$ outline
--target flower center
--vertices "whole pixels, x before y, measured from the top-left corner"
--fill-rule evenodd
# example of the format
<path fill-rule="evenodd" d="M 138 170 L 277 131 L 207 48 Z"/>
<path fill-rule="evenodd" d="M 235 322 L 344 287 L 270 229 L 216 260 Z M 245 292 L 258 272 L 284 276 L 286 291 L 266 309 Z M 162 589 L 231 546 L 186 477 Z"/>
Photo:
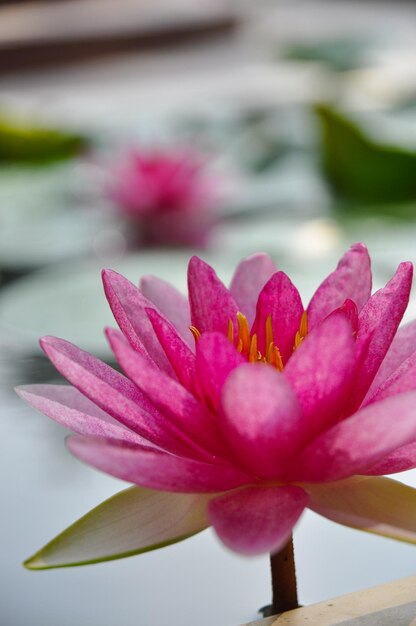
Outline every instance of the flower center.
<path fill-rule="evenodd" d="M 256 332 L 251 335 L 247 318 L 241 312 L 237 312 L 237 335 L 235 339 L 234 321 L 229 318 L 227 335 L 229 340 L 243 356 L 245 356 L 250 363 L 261 362 L 272 365 L 280 371 L 283 371 L 284 365 L 280 351 L 274 340 L 272 318 L 271 314 L 267 317 L 265 325 L 265 345 L 266 347 L 264 355 L 259 351 Z M 296 332 L 293 349 L 294 350 L 299 347 L 308 332 L 308 325 L 307 312 L 304 311 L 301 318 L 299 330 Z M 200 331 L 195 327 L 191 325 L 190 329 L 197 343 L 201 335 Z"/>

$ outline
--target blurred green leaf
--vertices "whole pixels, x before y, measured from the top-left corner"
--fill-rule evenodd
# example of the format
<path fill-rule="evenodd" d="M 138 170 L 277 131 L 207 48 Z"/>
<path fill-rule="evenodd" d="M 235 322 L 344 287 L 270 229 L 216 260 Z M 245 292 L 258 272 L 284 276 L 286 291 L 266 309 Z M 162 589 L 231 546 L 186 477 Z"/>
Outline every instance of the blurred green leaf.
<path fill-rule="evenodd" d="M 384 205 L 384 212 L 390 203 L 396 203 L 416 201 L 416 153 L 399 147 L 375 142 L 366 136 L 365 132 L 351 120 L 331 107 L 324 105 L 317 105 L 315 110 L 319 119 L 322 136 L 321 146 L 322 154 L 322 167 L 327 178 L 337 195 L 343 200 L 370 205 Z"/>
<path fill-rule="evenodd" d="M 0 115 L 0 165 L 20 164 L 27 165 L 39 165 L 71 158 L 82 152 L 88 145 L 87 139 L 83 136 L 55 129 L 51 129 L 38 126 L 26 126 L 18 124 Z"/>
<path fill-rule="evenodd" d="M 336 203 L 335 208 L 338 214 L 338 221 L 344 225 L 348 225 L 355 222 L 357 219 L 361 222 L 363 217 L 371 217 L 383 220 L 388 220 L 387 222 L 394 218 L 392 224 L 396 224 L 399 221 L 407 221 L 416 219 L 416 201 L 410 202 L 386 203 L 363 203 L 355 201 L 349 201 L 341 200 Z"/>
<path fill-rule="evenodd" d="M 354 69 L 363 65 L 364 52 L 369 48 L 369 41 L 354 39 L 341 39 L 325 41 L 320 41 L 308 44 L 302 43 L 291 45 L 286 48 L 281 56 L 286 59 L 291 60 L 308 62 L 309 61 L 315 61 L 324 63 L 335 71 L 346 71 Z"/>

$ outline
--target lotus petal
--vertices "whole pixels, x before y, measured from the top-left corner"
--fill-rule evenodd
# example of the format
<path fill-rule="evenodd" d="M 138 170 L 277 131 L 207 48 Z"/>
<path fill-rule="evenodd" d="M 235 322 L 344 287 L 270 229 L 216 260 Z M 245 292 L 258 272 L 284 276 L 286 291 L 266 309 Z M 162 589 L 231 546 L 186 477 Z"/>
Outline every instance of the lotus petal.
<path fill-rule="evenodd" d="M 357 337 L 357 360 L 360 364 L 356 376 L 356 380 L 352 394 L 345 414 L 350 414 L 360 406 L 394 338 L 408 303 L 412 280 L 413 270 L 411 263 L 402 263 L 393 277 L 386 286 L 375 293 L 368 301 L 362 310 L 359 317 L 359 329 Z"/>
<path fill-rule="evenodd" d="M 398 367 L 370 397 L 368 394 L 362 405 L 364 406 L 379 401 L 385 398 L 416 389 L 416 351 Z"/>
<path fill-rule="evenodd" d="M 104 411 L 85 397 L 74 387 L 66 385 L 28 385 L 15 388 L 18 395 L 30 405 L 70 430 L 82 435 L 114 438 L 155 448 L 154 444 L 144 439 L 134 432 L 124 427 Z"/>
<path fill-rule="evenodd" d="M 208 519 L 223 542 L 231 549 L 249 556 L 270 552 L 278 552 L 287 542 L 295 525 L 308 502 L 308 497 L 304 490 L 298 487 L 289 486 L 264 488 L 260 487 L 249 487 L 219 496 L 211 500 L 208 505 Z"/>
<path fill-rule="evenodd" d="M 223 284 L 210 266 L 197 257 L 192 257 L 189 264 L 188 275 L 189 303 L 190 302 L 192 324 L 197 328 L 200 333 L 217 331 L 227 334 L 228 324 L 229 320 L 235 321 L 238 310 L 237 304 L 229 291 Z"/>
<path fill-rule="evenodd" d="M 284 372 L 284 377 L 288 380 L 295 391 L 303 411 L 305 418 L 303 428 L 307 430 L 309 437 L 313 437 L 336 422 L 341 414 L 345 404 L 345 400 L 351 388 L 354 374 L 354 340 L 349 320 L 340 311 L 336 315 L 332 314 L 309 335 L 305 338 L 289 360 Z"/>
<path fill-rule="evenodd" d="M 68 448 L 76 456 L 85 462 L 102 471 L 121 479 L 147 488 L 180 493 L 212 493 L 234 488 L 253 481 L 248 475 L 230 466 L 203 462 L 192 459 L 179 457 L 163 452 L 145 450 L 127 443 L 110 440 L 77 436 L 72 436 L 67 441 Z"/>
<path fill-rule="evenodd" d="M 189 327 L 191 324 L 189 304 L 187 298 L 175 288 L 167 282 L 154 276 L 143 276 L 140 282 L 140 289 L 143 295 L 156 306 L 156 307 L 175 327 L 183 339 L 193 348 L 193 339 L 189 331 Z"/>
<path fill-rule="evenodd" d="M 107 335 L 114 353 L 120 365 L 130 378 L 144 394 L 151 398 L 153 403 L 182 434 L 186 438 L 203 454 L 208 454 L 209 457 L 219 453 L 221 449 L 221 442 L 218 437 L 218 428 L 214 417 L 203 404 L 199 401 L 181 385 L 156 367 L 148 365 L 145 359 L 131 348 L 128 343 L 122 340 L 117 334 L 107 331 Z"/>
<path fill-rule="evenodd" d="M 195 388 L 195 355 L 191 350 L 189 346 L 182 338 L 174 326 L 157 311 L 153 309 L 146 309 L 147 314 L 151 322 L 156 335 L 180 383 L 184 385 L 188 390 L 193 391 Z M 189 328 L 187 333 L 191 334 Z"/>
<path fill-rule="evenodd" d="M 236 350 L 227 337 L 219 333 L 204 333 L 198 341 L 197 348 L 196 364 L 199 384 L 204 395 L 204 398 L 208 405 L 217 411 L 221 390 L 229 374 L 238 366 L 246 362 L 246 359 Z"/>
<path fill-rule="evenodd" d="M 132 487 L 120 492 L 93 509 L 65 530 L 24 563 L 28 569 L 46 569 L 90 564 L 117 559 L 157 549 L 183 540 L 205 529 L 208 525 L 205 511 L 209 497 L 203 495 L 175 494 L 149 490 L 137 487 Z"/>
<path fill-rule="evenodd" d="M 262 354 L 266 354 L 266 323 L 269 316 L 271 316 L 273 332 L 274 343 L 279 349 L 283 362 L 286 362 L 293 352 L 296 332 L 299 330 L 301 318 L 304 311 L 301 299 L 298 291 L 285 273 L 277 272 L 268 281 L 260 293 L 257 305 L 256 318 L 251 332 L 257 334 L 259 350 Z"/>
<path fill-rule="evenodd" d="M 230 445 L 241 466 L 256 475 L 269 478 L 278 477 L 294 454 L 305 442 L 305 433 L 302 427 L 303 414 L 295 394 L 281 373 L 265 365 L 243 364 L 232 372 L 224 384 L 221 396 L 221 404 L 224 416 L 222 424 Z"/>
<path fill-rule="evenodd" d="M 152 303 L 144 297 L 138 288 L 125 278 L 116 272 L 109 270 L 103 270 L 102 276 L 105 294 L 114 316 L 121 330 L 135 350 L 141 354 L 148 357 L 149 361 L 154 361 L 160 368 L 172 375 L 172 368 L 154 332 L 146 311 L 147 308 L 153 308 Z"/>
<path fill-rule="evenodd" d="M 391 474 L 409 470 L 416 468 L 416 441 L 414 441 L 393 451 L 393 452 L 385 457 L 375 465 L 366 470 L 363 474 L 368 475 L 380 476 L 386 474 Z"/>
<path fill-rule="evenodd" d="M 363 473 L 395 450 L 416 440 L 416 392 L 408 392 L 367 406 L 321 435 L 305 449 L 288 473 L 291 480 L 311 482 L 337 481 L 352 475 Z M 397 420 L 394 416 L 401 416 Z"/>
<path fill-rule="evenodd" d="M 325 279 L 313 296 L 307 308 L 309 328 L 313 328 L 335 309 L 341 306 L 347 298 L 356 303 L 359 312 L 361 310 L 371 295 L 372 278 L 370 260 L 366 246 L 358 242 L 349 249 L 339 262 L 336 270 Z"/>
<path fill-rule="evenodd" d="M 372 478 L 358 476 L 345 481 L 323 485 L 318 485 L 308 490 L 310 501 L 308 507 L 333 521 L 358 529 L 410 543 L 416 543 L 416 490 L 391 479 L 385 478 Z"/>
<path fill-rule="evenodd" d="M 257 300 L 261 290 L 277 269 L 275 264 L 269 255 L 263 253 L 259 253 L 251 256 L 240 262 L 235 271 L 230 286 L 230 291 L 236 302 L 240 312 L 244 314 L 248 321 L 250 326 L 253 324 L 255 316 Z"/>
<path fill-rule="evenodd" d="M 379 388 L 407 358 L 411 356 L 416 350 L 416 321 L 413 321 L 399 328 L 383 361 L 368 392 L 367 397 L 373 395 L 375 390 Z"/>
<path fill-rule="evenodd" d="M 190 454 L 195 453 L 195 448 L 155 407 L 148 399 L 132 382 L 104 363 L 72 344 L 61 339 L 50 337 L 44 337 L 41 341 L 41 345 L 47 355 L 60 373 L 79 390 L 102 409 L 133 431 L 160 447 L 179 454 Z"/>

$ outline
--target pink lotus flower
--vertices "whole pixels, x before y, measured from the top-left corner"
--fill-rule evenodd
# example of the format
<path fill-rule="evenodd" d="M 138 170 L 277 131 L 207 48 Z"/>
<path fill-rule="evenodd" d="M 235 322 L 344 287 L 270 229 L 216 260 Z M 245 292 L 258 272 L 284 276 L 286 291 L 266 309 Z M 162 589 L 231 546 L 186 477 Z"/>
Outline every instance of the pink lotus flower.
<path fill-rule="evenodd" d="M 98 561 L 141 552 L 178 541 L 211 525 L 227 547 L 247 555 L 278 551 L 285 544 L 306 506 L 335 522 L 416 543 L 416 490 L 379 475 L 416 467 L 416 322 L 397 330 L 408 302 L 412 278 L 412 264 L 403 262 L 387 285 L 372 295 L 370 261 L 365 245 L 356 244 L 344 255 L 335 271 L 320 285 L 305 310 L 297 289 L 284 272 L 277 271 L 269 256 L 260 253 L 239 263 L 228 290 L 220 281 L 212 268 L 196 256 L 189 263 L 189 301 L 163 280 L 145 276 L 139 289 L 114 271 L 103 271 L 105 293 L 121 331 L 107 329 L 108 340 L 126 377 L 65 340 L 45 336 L 40 343 L 53 364 L 73 386 L 39 385 L 20 388 L 19 394 L 34 407 L 79 434 L 68 439 L 68 448 L 80 459 L 105 472 L 140 486 L 123 491 L 77 522 L 27 562 L 27 567 L 42 568 Z"/>
<path fill-rule="evenodd" d="M 215 221 L 214 211 L 216 202 L 215 194 L 216 186 L 201 157 L 191 151 L 165 150 L 132 151 L 123 158 L 114 173 L 113 180 L 110 185 L 109 194 L 116 204 L 120 213 L 128 218 L 137 229 L 140 241 L 146 244 L 201 245 L 205 244 Z"/>

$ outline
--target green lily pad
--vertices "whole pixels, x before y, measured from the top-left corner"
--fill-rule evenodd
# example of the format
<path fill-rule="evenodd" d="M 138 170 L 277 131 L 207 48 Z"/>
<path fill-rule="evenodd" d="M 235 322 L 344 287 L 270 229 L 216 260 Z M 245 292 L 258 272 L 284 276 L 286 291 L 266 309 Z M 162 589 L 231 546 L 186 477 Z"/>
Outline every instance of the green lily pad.
<path fill-rule="evenodd" d="M 346 116 L 325 104 L 314 107 L 320 123 L 322 139 L 321 146 L 323 171 L 337 196 L 343 200 L 370 205 L 384 205 L 385 207 L 391 203 L 409 203 L 416 202 L 416 152 L 392 145 L 375 142 L 367 136 L 364 130 Z"/>
<path fill-rule="evenodd" d="M 32 570 L 58 568 L 90 564 L 122 558 L 154 550 L 183 540 L 205 529 L 208 525 L 205 514 L 206 505 L 210 496 L 160 492 L 137 487 L 131 487 L 117 494 L 96 507 L 65 530 L 24 563 L 25 567 Z"/>
<path fill-rule="evenodd" d="M 365 203 L 354 201 L 339 200 L 334 206 L 334 210 L 337 216 L 338 222 L 347 226 L 351 223 L 355 223 L 358 219 L 361 223 L 363 217 L 375 217 L 378 219 L 386 220 L 386 224 L 390 221 L 393 225 L 402 222 L 413 221 L 416 217 L 416 200 L 412 202 L 384 203 Z"/>
<path fill-rule="evenodd" d="M 88 144 L 87 138 L 80 135 L 55 129 L 38 126 L 21 125 L 5 117 L 0 116 L 0 164 L 9 165 L 19 164 L 26 165 L 39 165 L 61 160 L 72 158 L 84 151 Z"/>

